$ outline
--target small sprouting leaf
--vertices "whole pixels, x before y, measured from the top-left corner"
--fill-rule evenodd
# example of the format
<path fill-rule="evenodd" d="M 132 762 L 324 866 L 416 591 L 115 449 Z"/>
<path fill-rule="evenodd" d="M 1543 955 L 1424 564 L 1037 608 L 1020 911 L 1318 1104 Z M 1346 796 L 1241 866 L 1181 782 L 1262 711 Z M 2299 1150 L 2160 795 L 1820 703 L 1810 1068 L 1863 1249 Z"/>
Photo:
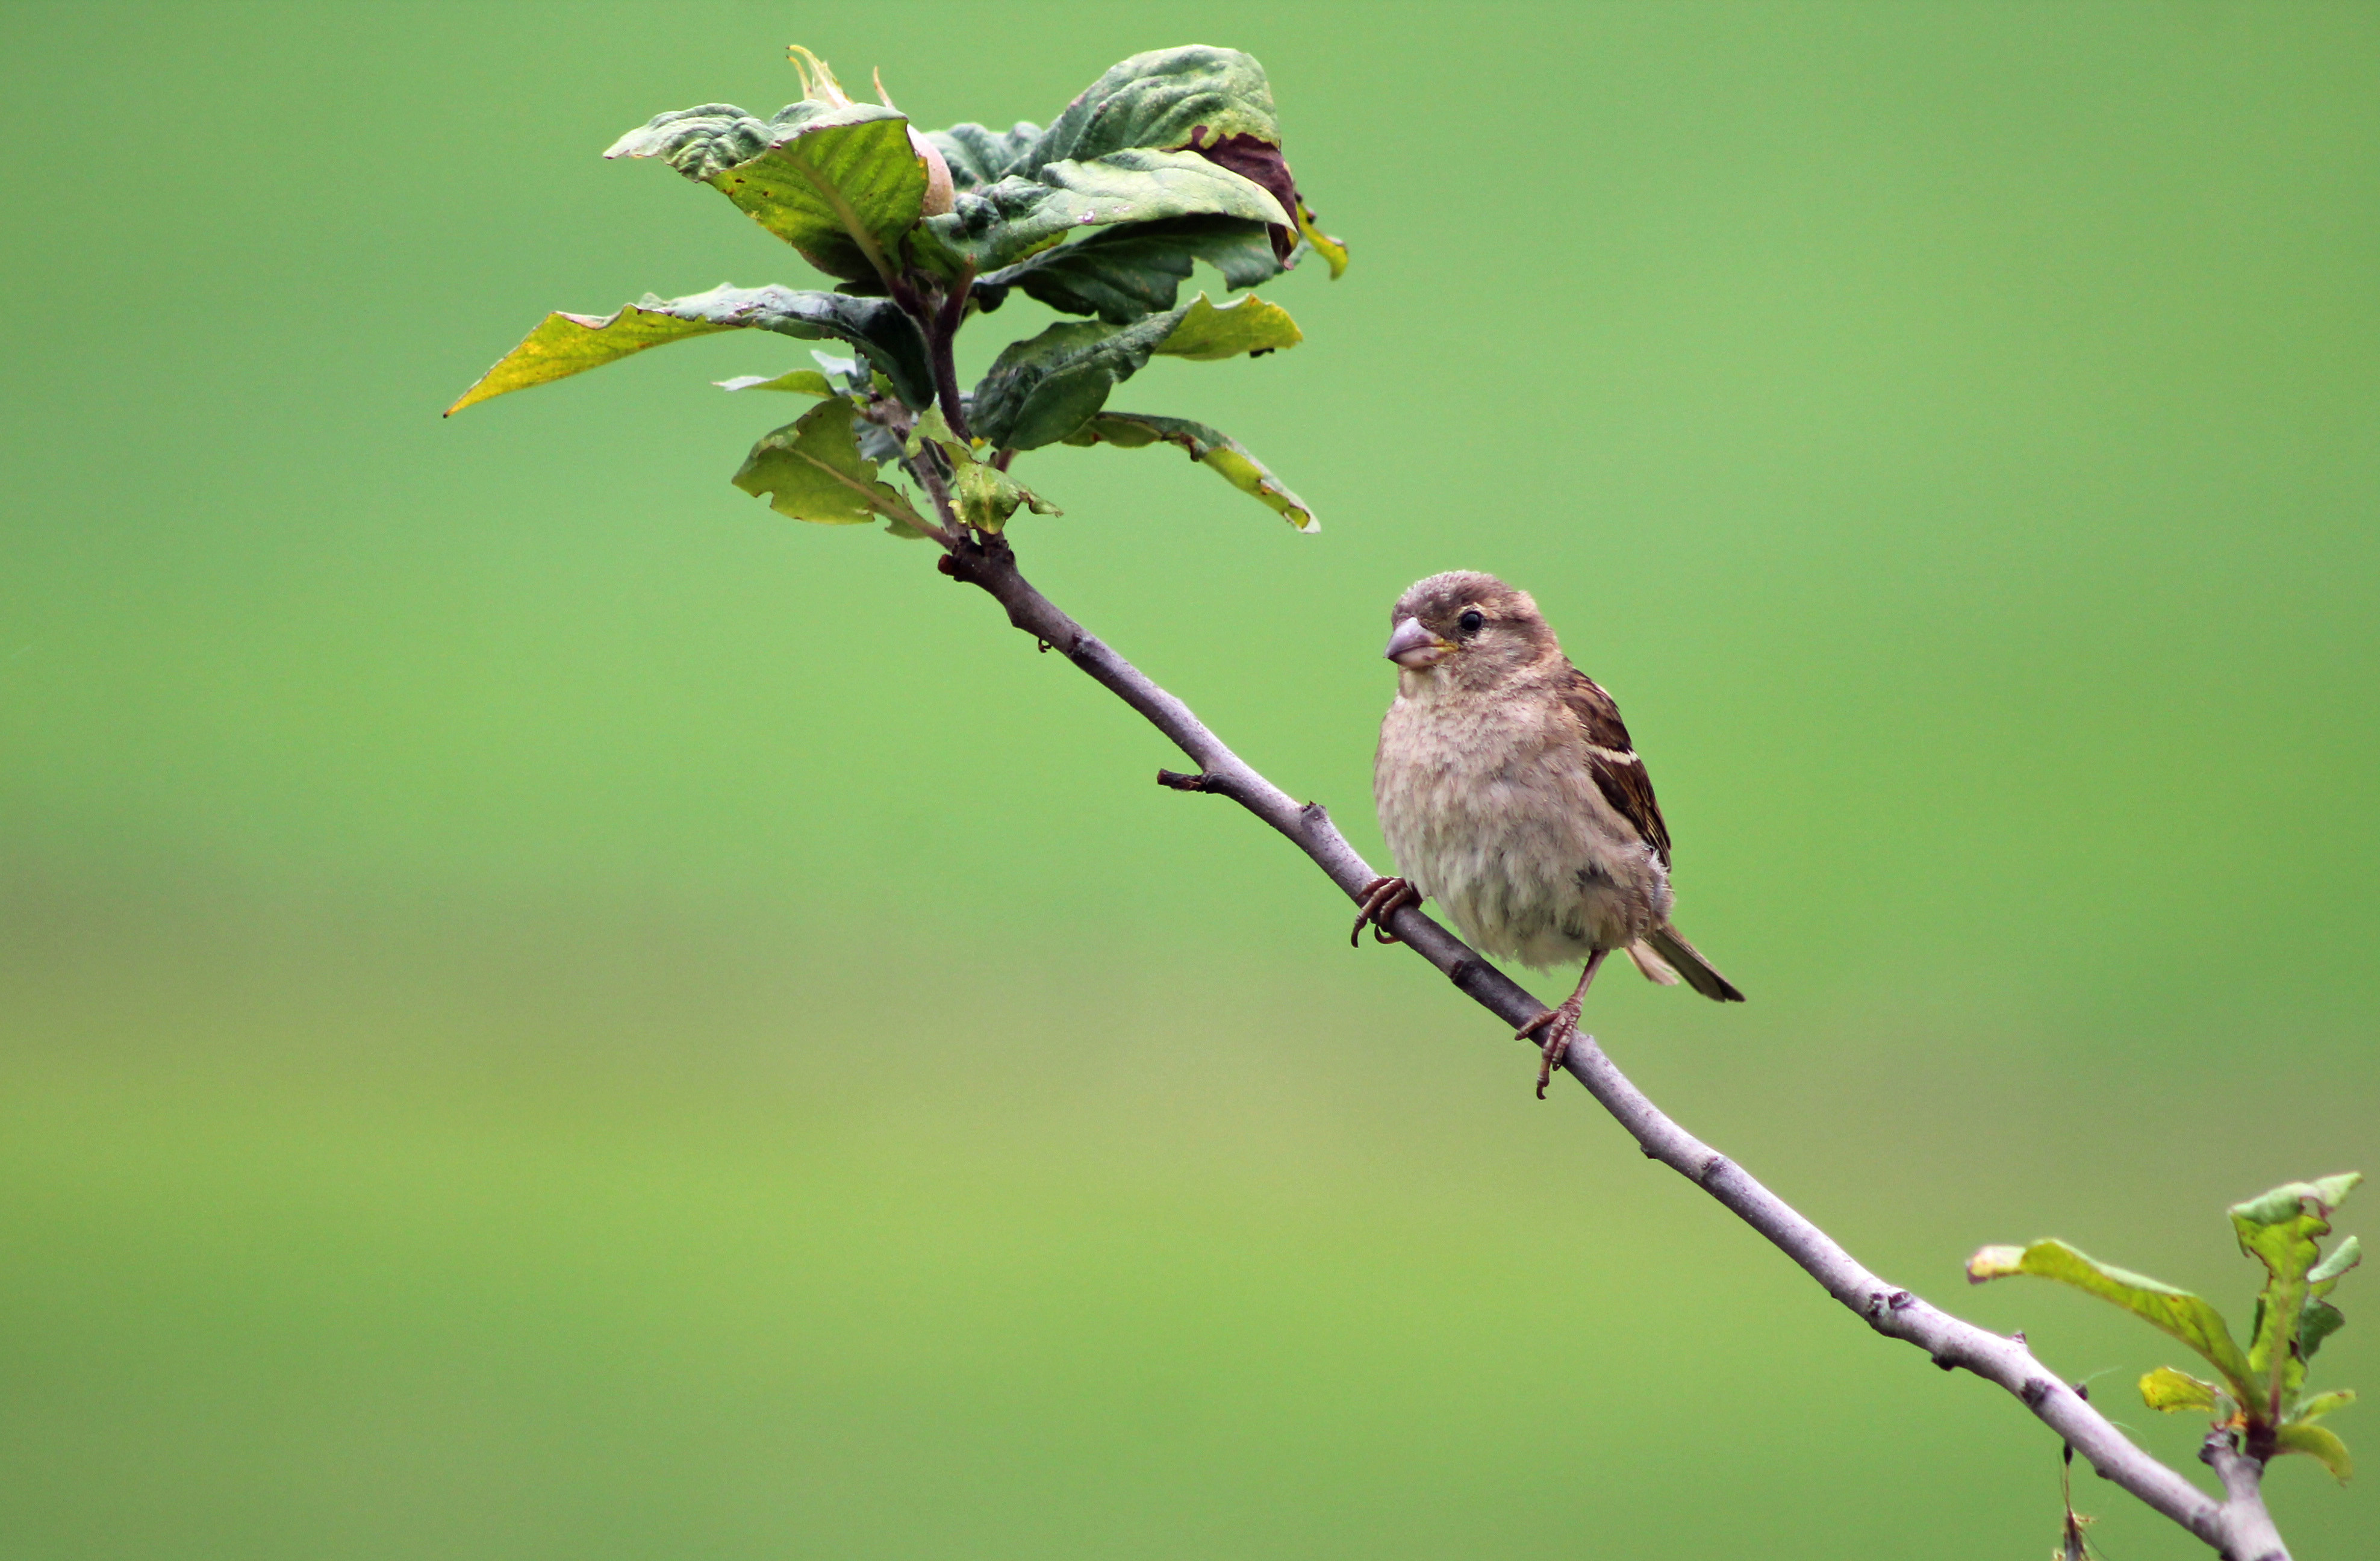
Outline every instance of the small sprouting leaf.
<path fill-rule="evenodd" d="M 1320 528 L 1309 507 L 1240 443 L 1208 426 L 1190 420 L 1102 411 L 1067 439 L 1066 443 L 1087 446 L 1103 442 L 1122 448 L 1139 448 L 1161 442 L 1183 448 L 1193 460 L 1211 467 L 1233 485 L 1282 515 L 1296 529 L 1309 534 Z"/>
<path fill-rule="evenodd" d="M 880 516 L 922 532 L 929 527 L 897 490 L 877 479 L 878 463 L 861 454 L 853 431 L 856 409 L 851 401 L 834 396 L 813 408 L 793 424 L 771 432 L 757 443 L 732 481 L 756 497 L 769 496 L 773 508 L 794 518 L 821 524 L 863 524 Z"/>
<path fill-rule="evenodd" d="M 2361 1178 L 2353 1172 L 2316 1181 L 2289 1183 L 2234 1206 L 2228 1211 L 2242 1252 L 2260 1260 L 2269 1276 L 2258 1301 L 2255 1329 L 2248 1351 L 2249 1368 L 2262 1389 L 2252 1400 L 2265 1415 L 2276 1418 L 2285 1412 L 2303 1378 L 2307 1355 L 2300 1335 L 2320 1252 L 2318 1239 L 2330 1231 L 2329 1216 Z M 2337 1325 L 2326 1321 L 2320 1333 L 2334 1332 Z M 2342 1267 L 2325 1277 L 2332 1283 L 2345 1271 Z"/>
<path fill-rule="evenodd" d="M 503 393 L 583 372 L 650 347 L 730 329 L 761 329 L 806 340 L 839 339 L 858 347 L 886 375 L 903 400 L 915 407 L 929 404 L 933 397 L 933 379 L 923 339 L 910 319 L 890 301 L 772 286 L 745 290 L 724 284 L 705 293 L 667 300 L 650 296 L 605 318 L 554 312 L 447 408 L 447 415 Z"/>
<path fill-rule="evenodd" d="M 2139 1388 L 2148 1408 L 2169 1413 L 2200 1410 L 2211 1413 L 2216 1410 L 2217 1390 L 2216 1386 L 2169 1367 L 2160 1367 L 2140 1378 Z"/>
<path fill-rule="evenodd" d="M 2358 1396 L 2351 1390 L 2339 1389 L 2318 1395 L 2305 1401 L 2292 1419 L 2298 1422 L 2311 1422 L 2352 1404 Z"/>
<path fill-rule="evenodd" d="M 1330 277 L 1335 281 L 1344 274 L 1350 260 L 1348 247 L 1343 241 L 1322 232 L 1317 225 L 1313 212 L 1300 200 L 1296 212 L 1298 232 L 1306 244 L 1322 255 L 1329 267 Z"/>
<path fill-rule="evenodd" d="M 2299 1422 L 2276 1427 L 2274 1441 L 2277 1454 L 2300 1453 L 2314 1458 L 2342 1484 L 2350 1480 L 2353 1471 L 2351 1458 L 2346 1446 L 2336 1434 L 2324 1426 Z"/>
<path fill-rule="evenodd" d="M 2361 1263 L 2360 1237 L 2349 1236 L 2336 1249 L 2308 1272 L 2307 1278 L 2312 1293 L 2325 1295 L 2350 1270 Z"/>
<path fill-rule="evenodd" d="M 1010 285 L 1062 312 L 1095 316 L 1111 323 L 1127 324 L 1145 315 L 1175 308 L 1180 285 L 1191 275 L 1194 260 L 1205 260 L 1220 272 L 1228 289 L 1257 285 L 1281 272 L 1262 224 L 1239 219 L 1196 217 L 1101 229 L 1083 241 L 1053 248 L 977 279 L 974 294 L 987 308 L 996 307 Z"/>
<path fill-rule="evenodd" d="M 733 105 L 715 104 L 665 114 L 619 138 L 605 157 L 660 157 L 690 179 L 711 184 L 767 230 L 788 242 L 821 271 L 839 278 L 890 277 L 897 272 L 899 243 L 919 221 L 929 182 L 925 160 L 911 143 L 906 117 L 880 105 L 804 100 L 764 123 Z"/>
<path fill-rule="evenodd" d="M 976 529 L 994 534 L 1002 531 L 1011 515 L 1022 505 L 1037 514 L 1054 515 L 1063 513 L 1002 471 L 985 462 L 971 460 L 956 464 L 952 485 L 952 498 L 961 518 Z"/>
<path fill-rule="evenodd" d="M 2235 1397 L 2245 1403 L 2254 1398 L 2248 1362 L 2218 1312 L 2201 1298 L 2147 1277 L 2096 1262 L 2061 1240 L 2048 1240 L 2025 1247 L 1998 1246 L 1980 1249 L 1968 1263 L 1971 1283 L 2020 1274 L 2054 1278 L 2114 1302 L 2196 1350 L 2221 1373 Z"/>
<path fill-rule="evenodd" d="M 1189 304 L 1123 327 L 1090 321 L 1060 323 L 1004 349 L 976 389 L 969 418 L 973 430 L 997 447 L 1025 450 L 1062 441 L 1100 410 L 1114 386 L 1139 370 L 1152 355 L 1168 354 L 1203 361 L 1294 345 L 1302 337 L 1287 313 L 1250 294 L 1218 309 L 1201 292 Z"/>
<path fill-rule="evenodd" d="M 731 392 L 763 390 L 806 394 L 822 398 L 838 393 L 823 373 L 815 369 L 796 369 L 774 377 L 746 375 L 714 382 L 719 388 Z"/>

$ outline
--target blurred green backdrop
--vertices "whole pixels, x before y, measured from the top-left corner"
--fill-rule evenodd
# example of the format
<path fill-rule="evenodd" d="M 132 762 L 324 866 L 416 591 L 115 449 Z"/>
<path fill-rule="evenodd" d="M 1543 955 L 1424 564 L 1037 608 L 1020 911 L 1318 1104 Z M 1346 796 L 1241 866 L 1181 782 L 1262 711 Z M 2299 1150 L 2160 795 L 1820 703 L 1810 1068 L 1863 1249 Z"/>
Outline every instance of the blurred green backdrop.
<path fill-rule="evenodd" d="M 1614 977 L 1597 989 L 1594 1027 L 1654 1095 L 1894 1277 L 2035 1346 L 2115 1404 L 2172 1349 L 2109 1308 L 2046 1287 L 1960 1285 L 1970 1248 L 2050 1234 L 2214 1295 L 2240 1319 L 2253 1286 L 2220 1208 L 2286 1178 L 2380 1165 L 2375 977 L 2380 11 L 2348 6 L 6 6 L 6 259 L 12 292 L 0 594 L 0 1552 L 29 1557 L 2038 1556 L 2056 1539 L 2056 1443 L 2001 1394 L 1872 1336 L 1571 1092 L 1533 1103 L 1530 1057 L 1409 956 L 1345 948 L 1346 904 L 1236 809 L 1149 784 L 1171 750 L 1110 698 L 935 575 L 923 547 L 786 523 L 724 480 L 774 412 L 705 381 L 802 362 L 795 344 L 729 335 L 439 421 L 436 412 L 546 310 L 807 275 L 799 260 L 705 189 L 595 154 L 659 109 L 795 95 L 783 45 L 801 40 L 930 124 L 1047 116 L 1117 57 L 1188 40 L 1245 46 L 1270 67 L 1299 178 L 1356 265 L 1276 283 L 1308 344 L 1253 365 L 1156 364 L 1122 401 L 1238 431 L 1321 512 L 1306 539 L 1177 458 L 1059 450 L 1023 468 L 1068 514 L 1018 527 L 1032 575 L 1382 861 L 1367 800 L 1387 603 L 1422 573 L 1479 566 L 1524 583 L 1629 713 L 1679 835 L 1683 923 L 1755 1000 L 1730 1011 Z M 2368 1554 L 2380 1507 L 2294 1458 L 2271 1482 L 2301 1557 Z M 2180 1533 L 2086 1477 L 2079 1499 L 2116 1561 L 2199 1554 Z M 2380 1316 L 2362 1279 L 2318 1379 L 2380 1390 Z M 2115 1411 L 2185 1465 L 2194 1428 Z M 2380 1418 L 2338 1428 L 2380 1458 Z"/>

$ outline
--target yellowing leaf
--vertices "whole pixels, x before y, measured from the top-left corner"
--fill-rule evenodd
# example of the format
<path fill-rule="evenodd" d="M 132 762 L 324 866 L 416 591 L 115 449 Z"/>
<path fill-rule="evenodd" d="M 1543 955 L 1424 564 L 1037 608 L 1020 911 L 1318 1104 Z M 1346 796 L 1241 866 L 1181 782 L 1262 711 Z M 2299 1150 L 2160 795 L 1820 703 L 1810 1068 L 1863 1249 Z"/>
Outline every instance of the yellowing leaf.
<path fill-rule="evenodd" d="M 2244 1403 L 2254 1402 L 2253 1373 L 2220 1314 L 2203 1299 L 2145 1277 L 2096 1262 L 2062 1241 L 2050 1239 L 2023 1247 L 2001 1246 L 1981 1248 L 1968 1263 L 1971 1282 L 2022 1274 L 2056 1279 L 2118 1304 L 2195 1349 L 2222 1373 L 2236 1398 Z"/>
<path fill-rule="evenodd" d="M 732 481 L 754 496 L 769 496 L 774 509 L 797 519 L 830 525 L 863 524 L 880 516 L 921 531 L 929 528 L 898 490 L 876 479 L 878 464 L 861 454 L 855 441 L 853 403 L 836 396 L 813 408 L 794 424 L 771 432 L 756 444 Z"/>
<path fill-rule="evenodd" d="M 2351 1457 L 2343 1442 L 2325 1427 L 2299 1422 L 2278 1427 L 2275 1434 L 2276 1451 L 2280 1454 L 2298 1453 L 2314 1458 L 2342 1483 L 2350 1479 L 2353 1471 Z"/>
<path fill-rule="evenodd" d="M 2216 1386 L 2169 1367 L 2160 1367 L 2140 1378 L 2139 1387 L 2145 1404 L 2150 1408 L 2170 1413 L 2192 1410 L 2216 1411 Z"/>

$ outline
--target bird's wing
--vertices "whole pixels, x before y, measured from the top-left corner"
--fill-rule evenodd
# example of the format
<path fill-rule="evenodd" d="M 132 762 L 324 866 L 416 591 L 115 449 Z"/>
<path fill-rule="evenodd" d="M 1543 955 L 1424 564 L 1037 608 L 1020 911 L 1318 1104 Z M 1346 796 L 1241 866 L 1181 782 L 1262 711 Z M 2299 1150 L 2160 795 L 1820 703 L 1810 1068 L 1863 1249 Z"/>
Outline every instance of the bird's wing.
<path fill-rule="evenodd" d="M 1610 695 L 1573 667 L 1562 690 L 1564 706 L 1577 725 L 1585 744 L 1590 769 L 1601 793 L 1613 809 L 1629 820 L 1655 849 L 1665 867 L 1670 863 L 1670 840 L 1645 768 L 1636 753 Z"/>

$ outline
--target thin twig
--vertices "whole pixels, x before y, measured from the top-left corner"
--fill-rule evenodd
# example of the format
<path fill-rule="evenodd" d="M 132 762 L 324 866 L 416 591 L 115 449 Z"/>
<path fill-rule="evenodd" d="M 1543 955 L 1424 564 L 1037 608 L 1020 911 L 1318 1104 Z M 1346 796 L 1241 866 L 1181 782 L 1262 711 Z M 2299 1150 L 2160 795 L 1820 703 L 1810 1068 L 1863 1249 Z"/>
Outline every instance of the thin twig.
<path fill-rule="evenodd" d="M 2228 1561 L 2289 1561 L 2258 1492 L 2262 1465 L 2232 1449 L 2228 1437 L 2211 1438 L 2204 1457 L 2224 1481 L 2228 1499 L 2218 1502 L 2137 1446 L 2076 1392 L 2041 1365 L 2022 1339 L 1992 1335 L 1873 1275 L 1837 1242 L 1738 1166 L 1670 1119 L 1619 1071 L 1590 1035 L 1573 1039 L 1563 1067 L 1636 1139 L 1645 1153 L 1683 1175 L 1763 1236 L 1878 1333 L 1917 1346 L 1945 1371 L 1961 1367 L 2008 1390 L 2109 1480 L 2196 1535 Z M 1160 784 L 1227 795 L 1299 846 L 1353 902 L 1378 877 L 1316 803 L 1298 804 L 1235 755 L 1185 706 L 1063 612 L 1023 578 L 1004 537 L 961 542 L 938 562 L 941 572 L 991 594 L 1017 629 L 1055 648 L 1148 720 L 1201 768 L 1196 777 L 1160 770 Z M 1409 905 L 1388 915 L 1389 930 L 1505 1023 L 1518 1029 L 1546 1008 L 1427 915 Z"/>

